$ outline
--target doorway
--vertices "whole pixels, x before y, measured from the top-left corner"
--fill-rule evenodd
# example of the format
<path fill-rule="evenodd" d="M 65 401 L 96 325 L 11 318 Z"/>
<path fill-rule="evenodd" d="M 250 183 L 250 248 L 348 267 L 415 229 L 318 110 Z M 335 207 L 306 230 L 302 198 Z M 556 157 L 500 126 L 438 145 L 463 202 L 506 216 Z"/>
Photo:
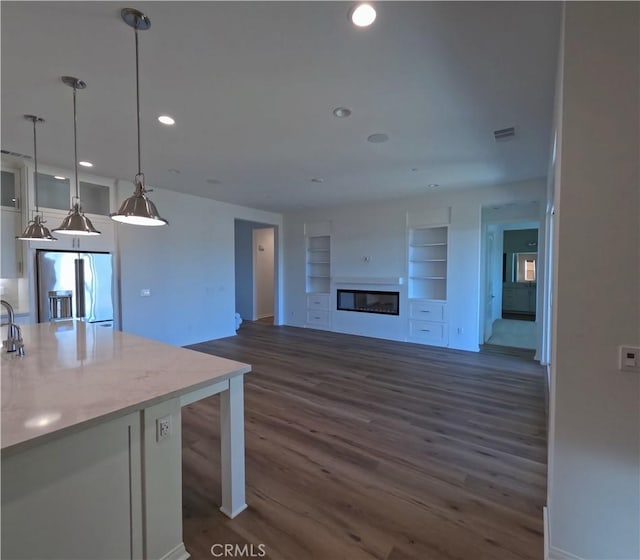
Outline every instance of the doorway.
<path fill-rule="evenodd" d="M 539 237 L 539 222 L 529 221 L 507 222 L 501 223 L 484 223 L 483 261 L 485 270 L 482 330 L 483 334 L 481 342 L 488 345 L 534 350 L 538 349 L 540 336 L 537 319 L 538 301 L 538 277 L 540 272 L 538 251 Z"/>
<path fill-rule="evenodd" d="M 236 323 L 239 328 L 240 321 L 258 321 L 262 323 L 273 325 L 275 312 L 276 290 L 276 227 L 268 224 L 236 219 L 234 226 L 235 282 Z"/>

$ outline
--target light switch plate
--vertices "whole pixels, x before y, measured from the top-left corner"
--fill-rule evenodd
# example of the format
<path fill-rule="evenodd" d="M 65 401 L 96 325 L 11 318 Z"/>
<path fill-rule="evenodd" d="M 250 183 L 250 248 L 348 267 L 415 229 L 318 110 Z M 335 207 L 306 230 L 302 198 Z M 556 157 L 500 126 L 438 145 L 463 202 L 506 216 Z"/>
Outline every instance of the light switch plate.
<path fill-rule="evenodd" d="M 619 370 L 623 371 L 640 372 L 640 347 L 626 346 L 623 345 L 619 347 Z"/>

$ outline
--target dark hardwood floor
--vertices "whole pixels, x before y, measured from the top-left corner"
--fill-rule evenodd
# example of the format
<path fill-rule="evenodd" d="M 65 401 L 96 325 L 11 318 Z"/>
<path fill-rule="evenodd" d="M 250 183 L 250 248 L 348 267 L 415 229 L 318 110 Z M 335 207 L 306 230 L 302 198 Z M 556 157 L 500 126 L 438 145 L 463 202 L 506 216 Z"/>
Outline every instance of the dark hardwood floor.
<path fill-rule="evenodd" d="M 253 364 L 253 370 L 245 379 L 247 510 L 231 521 L 220 513 L 218 396 L 183 408 L 183 501 L 185 546 L 195 559 L 213 558 L 212 544 L 254 544 L 241 557 L 259 557 L 261 543 L 271 560 L 482 560 L 541 559 L 543 554 L 542 511 L 546 489 L 546 449 L 543 369 L 534 362 L 520 356 L 456 351 L 318 331 L 245 322 L 235 337 L 195 345 L 190 348 Z"/>

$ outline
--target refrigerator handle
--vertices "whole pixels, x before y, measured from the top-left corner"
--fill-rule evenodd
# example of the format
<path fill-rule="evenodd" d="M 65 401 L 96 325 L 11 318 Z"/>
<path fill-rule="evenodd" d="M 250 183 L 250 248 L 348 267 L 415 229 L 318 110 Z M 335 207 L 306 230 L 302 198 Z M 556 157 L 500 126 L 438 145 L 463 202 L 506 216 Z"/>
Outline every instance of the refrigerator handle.
<path fill-rule="evenodd" d="M 76 318 L 83 318 L 86 316 L 85 307 L 85 291 L 84 262 L 83 258 L 76 258 L 75 263 L 76 301 Z"/>

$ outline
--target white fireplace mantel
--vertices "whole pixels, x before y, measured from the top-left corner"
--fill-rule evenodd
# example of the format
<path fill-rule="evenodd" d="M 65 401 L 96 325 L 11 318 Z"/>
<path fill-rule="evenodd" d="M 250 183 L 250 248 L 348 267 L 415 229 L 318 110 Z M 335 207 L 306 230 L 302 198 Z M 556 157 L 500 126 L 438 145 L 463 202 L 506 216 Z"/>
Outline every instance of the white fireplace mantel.
<path fill-rule="evenodd" d="M 366 285 L 404 285 L 404 277 L 334 277 L 334 284 Z"/>

